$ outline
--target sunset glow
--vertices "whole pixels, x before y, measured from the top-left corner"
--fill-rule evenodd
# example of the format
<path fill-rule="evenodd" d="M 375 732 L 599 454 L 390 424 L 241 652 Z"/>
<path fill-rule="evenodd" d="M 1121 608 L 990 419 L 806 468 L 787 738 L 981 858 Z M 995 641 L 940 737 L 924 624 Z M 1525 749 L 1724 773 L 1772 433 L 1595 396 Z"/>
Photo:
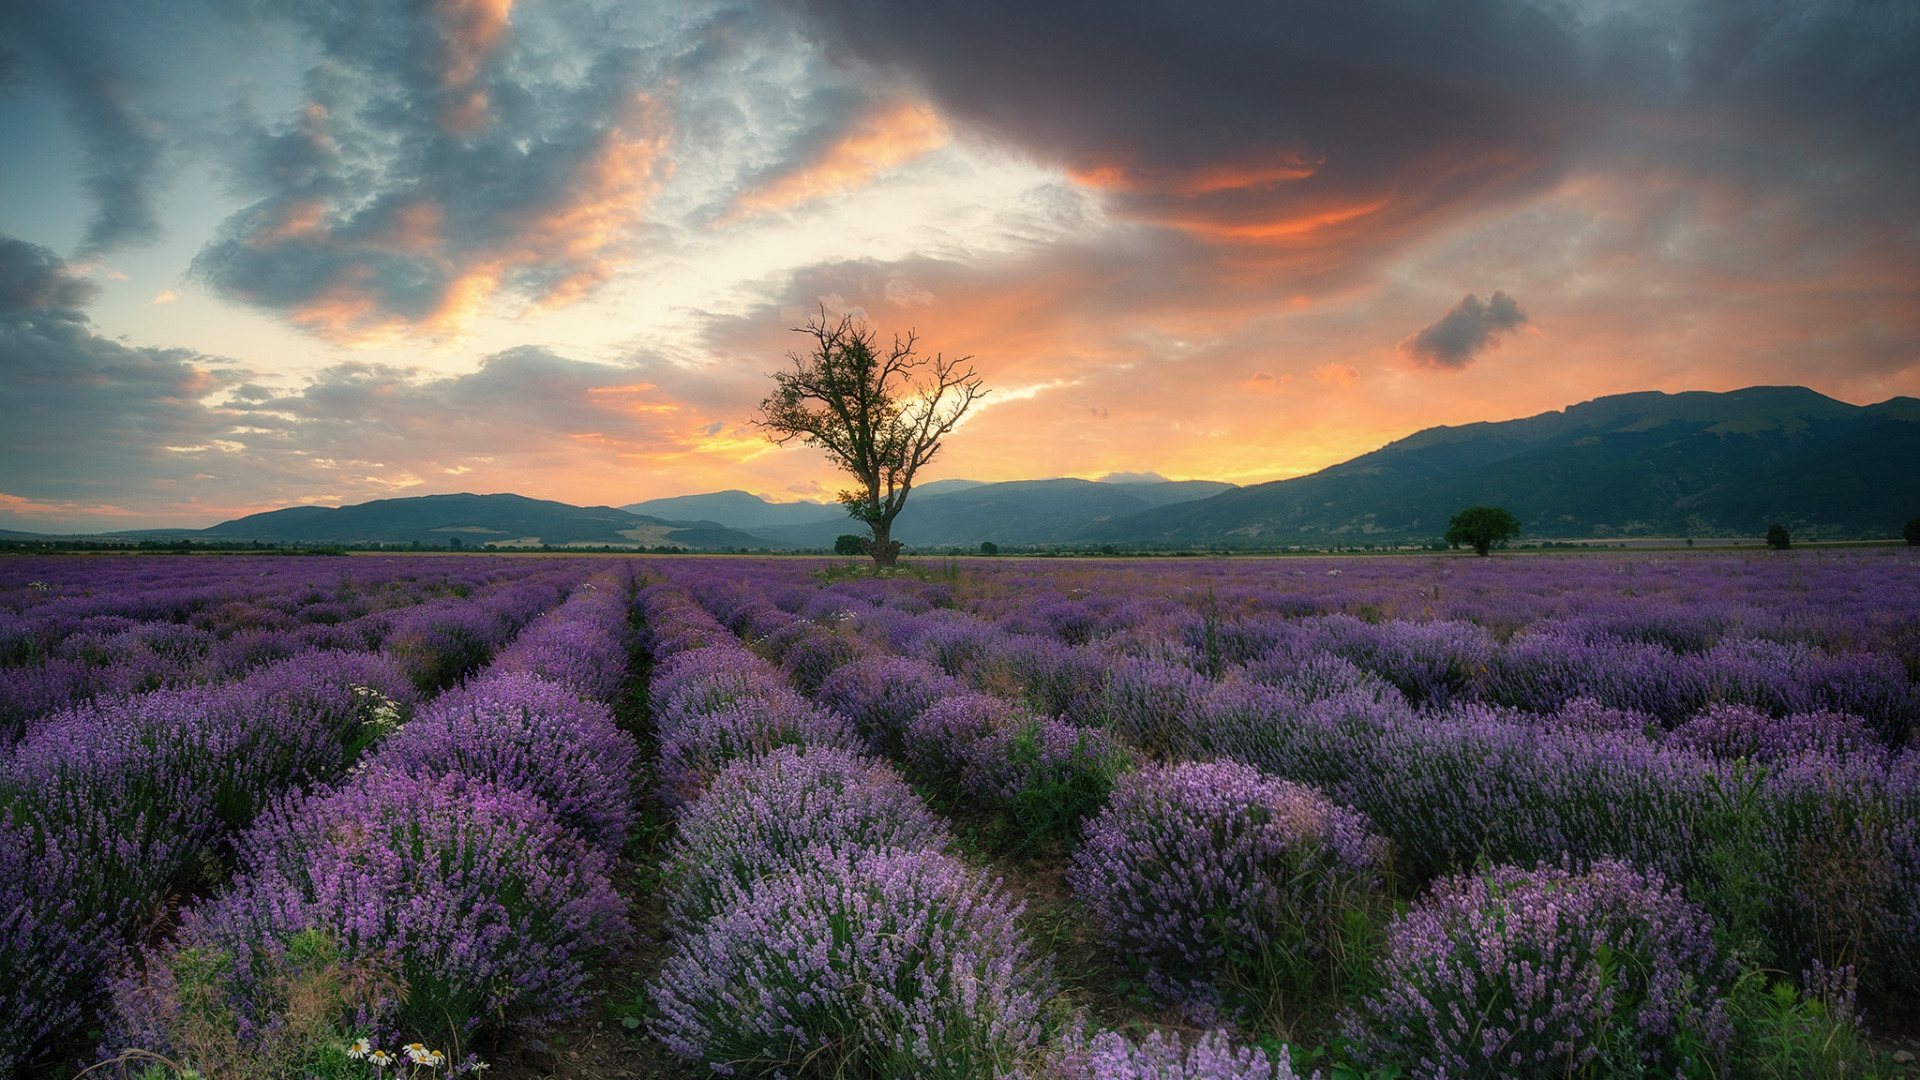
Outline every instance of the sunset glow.
<path fill-rule="evenodd" d="M 422 5 L 273 4 L 242 20 L 226 5 L 85 0 L 0 17 L 0 526 L 40 531 L 202 525 L 264 509 L 411 494 L 511 491 L 589 506 L 735 488 L 786 501 L 844 486 L 817 451 L 770 445 L 749 420 L 809 314 L 863 314 L 885 338 L 912 328 L 928 351 L 970 357 L 995 394 L 955 433 L 927 479 L 1007 480 L 1129 472 L 1253 483 L 1313 472 L 1429 426 L 1529 416 L 1610 393 L 1799 384 L 1855 404 L 1920 393 L 1920 33 L 1840 3 L 1553 4 L 1515 0 L 1446 13 L 1384 3 L 1241 5 L 1183 13 L 1141 4 L 862 5 L 816 0 L 651 5 L 442 0 Z"/>

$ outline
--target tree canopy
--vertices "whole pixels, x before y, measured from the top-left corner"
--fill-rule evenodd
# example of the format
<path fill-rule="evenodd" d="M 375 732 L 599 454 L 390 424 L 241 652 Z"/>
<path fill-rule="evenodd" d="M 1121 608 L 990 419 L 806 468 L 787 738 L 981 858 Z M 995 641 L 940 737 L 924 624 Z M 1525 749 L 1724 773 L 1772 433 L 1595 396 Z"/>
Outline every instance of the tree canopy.
<path fill-rule="evenodd" d="M 813 338 L 806 355 L 788 352 L 789 369 L 774 373 L 775 389 L 761 404 L 757 422 L 778 445 L 797 439 L 826 451 L 835 465 L 853 476 L 857 486 L 837 493 L 850 516 L 866 524 L 873 535 L 863 543 L 878 567 L 895 563 L 902 544 L 891 536 L 892 523 L 904 505 L 918 471 L 935 458 L 943 441 L 975 402 L 988 393 L 966 357 L 949 360 L 937 353 L 930 357 L 918 354 L 915 332 L 894 336 L 890 349 L 877 349 L 875 332 L 865 321 L 846 315 L 830 321 L 824 310 L 795 331 Z"/>
<path fill-rule="evenodd" d="M 1452 516 L 1444 539 L 1450 545 L 1468 544 L 1481 556 L 1488 556 L 1492 547 L 1501 546 L 1521 532 L 1521 522 L 1511 513 L 1504 508 L 1492 506 L 1473 506 Z"/>

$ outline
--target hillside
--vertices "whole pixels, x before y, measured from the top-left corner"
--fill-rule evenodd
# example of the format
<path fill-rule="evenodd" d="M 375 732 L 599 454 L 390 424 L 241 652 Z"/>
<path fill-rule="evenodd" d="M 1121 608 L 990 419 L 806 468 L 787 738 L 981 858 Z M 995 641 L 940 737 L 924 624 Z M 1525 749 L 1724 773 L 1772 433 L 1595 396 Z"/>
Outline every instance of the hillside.
<path fill-rule="evenodd" d="M 288 543 L 432 543 L 446 545 L 456 538 L 465 546 L 651 546 L 674 545 L 698 549 L 730 549 L 766 546 L 759 538 L 709 522 L 686 522 L 636 515 L 607 506 L 582 507 L 510 494 L 451 494 L 380 500 L 338 508 L 296 507 L 256 514 L 215 525 L 192 536 Z"/>
<path fill-rule="evenodd" d="M 1199 502 L 1159 508 L 1087 528 L 1082 541 L 1231 547 L 1427 539 L 1443 534 L 1449 516 L 1468 505 L 1493 503 L 1517 514 L 1531 539 L 1760 534 L 1777 521 L 1802 539 L 1894 536 L 1906 519 L 1920 513 L 1920 400 L 1902 398 L 1857 407 L 1799 387 L 1756 387 L 1732 392 L 1640 393 L 1612 396 L 1524 419 L 1428 429 L 1310 476 L 1239 488 Z"/>

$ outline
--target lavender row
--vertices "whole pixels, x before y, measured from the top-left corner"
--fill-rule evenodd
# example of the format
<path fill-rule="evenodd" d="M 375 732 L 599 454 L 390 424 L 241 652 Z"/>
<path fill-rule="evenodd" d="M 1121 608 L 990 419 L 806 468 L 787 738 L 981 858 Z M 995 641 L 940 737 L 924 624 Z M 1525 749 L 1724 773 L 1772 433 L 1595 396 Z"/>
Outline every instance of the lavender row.
<path fill-rule="evenodd" d="M 1070 721 L 968 684 L 921 656 L 897 656 L 862 635 L 837 632 L 853 619 L 836 609 L 824 625 L 776 607 L 765 599 L 709 579 L 695 581 L 691 589 L 730 630 L 751 641 L 819 704 L 851 720 L 869 752 L 897 760 L 913 781 L 952 807 L 984 811 L 994 818 L 994 830 L 1010 846 L 1027 846 L 1073 835 L 1084 817 L 1104 802 L 1116 775 L 1135 765 L 1135 754 L 1099 727 Z"/>
<path fill-rule="evenodd" d="M 1043 1009 L 1054 991 L 1051 971 L 1017 929 L 1018 908 L 991 882 L 950 855 L 948 831 L 890 766 L 865 754 L 854 725 L 799 698 L 782 677 L 677 588 L 656 585 L 642 598 L 657 666 L 652 693 L 669 793 L 679 805 L 679 833 L 665 864 L 676 949 L 650 991 L 658 1012 L 651 1029 L 671 1049 L 723 1072 L 773 1076 L 912 1075 L 959 1078 L 1004 1076 L 1036 1056 L 1043 1033 Z"/>
<path fill-rule="evenodd" d="M 0 1075 L 34 1058 L 84 1027 L 104 1001 L 106 975 L 125 960 L 133 935 L 166 916 L 169 898 L 205 888 L 230 849 L 232 839 L 273 796 L 287 787 L 332 778 L 356 758 L 383 723 L 392 722 L 416 701 L 416 691 L 389 657 L 328 651 L 272 665 L 237 683 L 152 693 L 63 713 L 29 733 L 0 768 L 0 993 L 11 1022 L 0 1030 Z"/>
<path fill-rule="evenodd" d="M 343 782 L 279 800 L 237 842 L 239 874 L 217 897 L 187 913 L 176 941 L 144 956 L 145 976 L 123 978 L 115 987 L 113 1045 L 175 1055 L 209 1055 L 194 1016 L 214 1001 L 231 1023 L 237 1052 L 286 1067 L 328 1052 L 338 1056 L 356 1034 L 362 1047 L 392 1045 L 405 1036 L 453 1040 L 452 1058 L 484 1030 L 536 1032 L 580 1013 L 593 967 L 617 950 L 629 930 L 611 876 L 632 821 L 633 740 L 616 726 L 610 707 L 627 664 L 625 606 L 631 583 L 622 572 L 587 583 L 500 653 L 491 670 L 435 700 L 391 733 Z M 348 992 L 319 1043 L 288 1045 L 286 1032 L 298 1026 L 285 988 L 316 967 L 315 954 Z"/>
<path fill-rule="evenodd" d="M 1720 992 L 1731 972 L 1715 947 L 1712 920 L 1658 876 L 1602 859 L 1584 874 L 1505 867 L 1448 881 L 1390 928 L 1377 994 L 1344 1013 L 1354 1054 L 1363 1063 L 1409 1067 L 1415 1076 L 1555 1074 L 1562 1067 L 1666 1071 L 1694 1069 L 1725 1060 L 1732 1033 Z M 1222 1008 L 1245 1019 L 1248 1007 L 1280 998 L 1324 1002 L 1339 980 L 1332 968 L 1370 958 L 1341 936 L 1382 904 L 1377 882 L 1386 847 L 1361 817 L 1316 791 L 1235 764 L 1155 766 L 1124 777 L 1075 860 L 1074 887 L 1119 955 L 1139 965 L 1160 994 L 1208 1017 Z M 1811 748 L 1883 757 L 1855 720 L 1835 741 L 1820 723 L 1802 725 L 1782 742 L 1757 711 L 1723 710 L 1686 729 L 1703 745 L 1788 758 Z M 799 631 L 766 604 L 710 581 L 695 586 L 743 632 L 765 634 L 762 645 L 796 654 L 795 675 L 861 648 L 831 641 L 818 626 Z M 957 680 L 915 677 L 914 661 L 889 660 L 897 676 L 872 679 L 888 691 L 872 700 L 873 711 L 912 731 L 912 717 L 941 692 L 966 694 Z M 1172 1075 L 1242 1075 L 1216 1042 L 1204 1067 L 1164 1055 L 1152 1066 Z M 1366 685 L 1368 678 L 1344 661 L 1329 656 L 1306 684 Z M 1103 1058 L 1084 1048 L 1073 1052 L 1093 1076 L 1133 1064 L 1108 1042 Z M 1208 698 L 1212 684 L 1172 668 L 1183 707 Z M 1459 1025 L 1447 1019 L 1479 1016 L 1507 1001 L 1503 1023 Z M 1604 710 L 1586 706 L 1585 728 L 1606 728 Z M 1476 920 L 1507 927 L 1499 936 L 1471 932 Z M 1392 689 L 1372 679 L 1380 698 L 1397 698 Z M 846 673 L 877 662 L 866 658 L 845 664 Z"/>
<path fill-rule="evenodd" d="M 405 660 L 414 679 L 430 690 L 447 684 L 484 661 L 485 655 L 533 616 L 555 604 L 586 572 L 582 563 L 508 565 L 459 580 L 419 580 L 419 561 L 378 566 L 390 579 L 355 582 L 343 573 L 333 588 L 321 590 L 310 567 L 315 559 L 282 561 L 212 596 L 167 588 L 165 582 L 139 583 L 149 601 L 138 608 L 146 622 L 121 614 L 81 614 L 57 601 L 0 613 L 0 742 L 9 742 L 41 716 L 69 705 L 163 688 L 226 681 L 264 664 L 318 650 L 371 651 L 390 648 Z M 121 570 L 180 560 L 119 560 L 110 565 Z M 95 597 L 73 598 L 91 606 Z"/>
<path fill-rule="evenodd" d="M 1185 636 L 1172 642 L 1152 630 L 1108 635 L 1152 656 L 1101 657 L 1099 648 L 1006 631 L 955 610 L 929 607 L 926 584 L 864 581 L 822 588 L 791 573 L 759 569 L 748 587 L 714 576 L 693 583 L 744 630 L 778 624 L 785 606 L 813 616 L 854 641 L 924 660 L 970 683 L 1051 705 L 1159 758 L 1236 758 L 1277 776 L 1315 785 L 1365 813 L 1396 840 L 1402 873 L 1426 881 L 1484 858 L 1520 864 L 1615 857 L 1658 870 L 1710 906 L 1756 960 L 1790 967 L 1855 965 L 1885 985 L 1909 985 L 1920 972 L 1920 792 L 1912 753 L 1889 753 L 1857 716 L 1822 711 L 1773 716 L 1750 705 L 1711 705 L 1667 734 L 1651 715 L 1575 697 L 1544 713 L 1464 704 L 1415 708 L 1397 686 L 1336 652 L 1302 648 L 1209 678 L 1193 668 Z M 1445 638 L 1423 623 L 1369 625 L 1347 618 L 1343 630 L 1376 630 L 1414 643 Z M 1293 620 L 1291 625 L 1339 622 L 1334 618 Z"/>
<path fill-rule="evenodd" d="M 391 655 L 324 651 L 279 661 L 238 682 L 155 692 L 71 709 L 40 721 L 0 764 L 0 859 L 8 863 L 0 929 L 0 983 L 17 999 L 24 1019 L 6 1033 L 1 1059 L 25 1059 L 99 1008 L 106 973 L 123 959 L 132 932 L 165 916 L 169 898 L 205 889 L 230 857 L 234 838 L 278 792 L 336 777 L 421 698 L 408 663 L 425 650 Z M 552 600 L 550 584 L 535 590 L 496 590 L 482 624 L 496 637 Z M 416 608 L 422 629 L 436 629 L 433 613 Z"/>
<path fill-rule="evenodd" d="M 727 589 L 698 588 L 713 614 L 722 615 L 821 704 L 848 715 L 869 751 L 894 757 L 918 783 L 964 802 L 1001 809 L 1067 804 L 1068 825 L 1105 796 L 1116 773 L 1132 766 L 1098 733 L 1015 709 L 1000 699 L 974 691 L 922 661 L 888 657 L 758 602 L 730 603 Z M 944 830 L 892 770 L 834 747 L 806 750 L 782 749 L 728 769 L 682 819 L 682 839 L 673 866 L 683 891 L 675 899 L 676 918 L 724 910 L 733 891 L 781 866 L 811 861 L 810 873 L 819 874 L 823 846 L 832 857 L 830 879 L 871 850 L 900 844 L 901 836 L 929 845 L 946 843 Z M 1140 1046 L 1113 1032 L 1087 1034 L 1075 1023 L 1063 1042 L 1040 1053 L 1032 1045 L 1016 1056 L 1031 1075 L 1077 1080 L 1095 1077 L 1292 1078 L 1285 1054 L 1276 1061 L 1257 1050 L 1232 1050 L 1218 1031 L 1185 1048 L 1156 1036 Z M 958 1053 L 937 1063 L 947 1076 L 1004 1076 L 1009 1062 L 992 1055 Z M 926 1012 L 898 999 L 885 1002 L 884 1024 L 913 1026 Z M 970 1021 L 975 1028 L 1000 1023 L 991 1002 L 979 1002 Z M 805 884 L 796 880 L 781 912 L 789 917 Z M 926 1057 L 896 1066 L 925 1071 L 937 1064 Z M 1080 800 L 1062 799 L 1061 784 L 1078 784 Z M 958 1021 L 944 1021 L 948 1045 L 956 1045 Z M 752 655 L 735 647 L 731 654 L 752 669 Z M 831 908 L 841 900 L 830 895 L 810 902 Z M 763 838 L 745 846 L 731 839 L 741 834 Z M 777 1068 L 786 1059 L 762 1054 L 764 1063 Z M 736 1054 L 754 1049 L 726 1042 Z M 707 637 L 721 628 L 709 619 Z"/>

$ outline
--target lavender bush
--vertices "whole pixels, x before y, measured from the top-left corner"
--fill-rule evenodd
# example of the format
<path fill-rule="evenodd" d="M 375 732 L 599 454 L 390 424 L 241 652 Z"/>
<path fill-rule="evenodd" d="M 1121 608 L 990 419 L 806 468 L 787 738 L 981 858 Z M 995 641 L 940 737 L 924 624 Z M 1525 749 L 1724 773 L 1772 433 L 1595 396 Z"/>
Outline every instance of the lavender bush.
<path fill-rule="evenodd" d="M 763 878 L 739 903 L 681 942 L 650 991 L 657 1013 L 648 1026 L 671 1050 L 724 1073 L 758 1076 L 975 1078 L 1007 1075 L 1036 1052 L 1042 1038 L 1042 1010 L 1053 988 L 1049 967 L 1035 956 L 1016 925 L 1019 909 L 977 873 L 942 853 L 893 851 L 844 853 L 822 859 L 806 869 Z"/>
<path fill-rule="evenodd" d="M 541 1028 L 577 1014 L 586 1000 L 588 973 L 626 936 L 625 906 L 609 884 L 607 858 L 581 842 L 534 796 L 455 774 L 428 780 L 376 768 L 338 790 L 290 800 L 266 815 L 241 843 L 242 872 L 228 891 L 187 915 L 174 948 L 223 953 L 234 962 L 228 1008 L 259 1025 L 271 1020 L 255 1013 L 262 977 L 291 938 L 316 929 L 337 942 L 343 958 L 383 957 L 394 966 L 406 992 L 386 997 L 370 1023 L 379 1032 L 466 1040 L 485 1028 Z M 169 951 L 149 962 L 169 963 Z"/>
<path fill-rule="evenodd" d="M 1089 1038 L 1074 1032 L 1048 1062 L 1041 1075 L 1044 1080 L 1294 1080 L 1297 1076 L 1284 1049 L 1276 1060 L 1259 1048 L 1235 1048 L 1223 1030 L 1205 1032 L 1186 1047 L 1177 1033 L 1151 1032 L 1144 1041 L 1136 1043 L 1117 1032 L 1101 1032 Z"/>
<path fill-rule="evenodd" d="M 895 757 L 904 749 L 907 730 L 928 707 L 967 692 L 964 684 L 922 661 L 901 657 L 880 657 L 860 658 L 839 668 L 823 680 L 814 698 L 819 705 L 849 718 L 876 752 Z"/>
<path fill-rule="evenodd" d="M 713 917 L 759 878 L 805 866 L 823 848 L 833 852 L 882 849 L 941 850 L 951 841 L 945 827 L 889 765 L 834 747 L 783 747 L 730 764 L 678 818 L 678 829 L 662 868 L 668 887 L 670 922 L 685 932 Z"/>
<path fill-rule="evenodd" d="M 1718 986 L 1727 969 L 1716 953 L 1710 919 L 1655 874 L 1644 874 L 1621 862 L 1602 861 L 1582 873 L 1546 866 L 1530 871 L 1508 866 L 1445 881 L 1389 928 L 1380 970 L 1382 988 L 1353 1019 L 1350 1033 L 1362 1063 L 1402 1065 L 1416 1078 L 1700 1075 L 1722 1058 L 1729 1033 Z"/>
<path fill-rule="evenodd" d="M 1764 762 L 1821 754 L 1839 756 L 1855 753 L 1881 753 L 1884 747 L 1859 718 L 1834 712 L 1798 713 L 1776 718 L 1749 705 L 1713 705 L 1675 728 L 1667 738 L 1667 744 L 1724 759 L 1746 758 Z"/>
<path fill-rule="evenodd" d="M 557 819 L 604 852 L 618 853 L 634 820 L 631 786 L 638 753 L 632 737 L 618 728 L 607 705 L 584 700 L 572 690 L 530 673 L 506 673 L 487 676 L 440 697 L 388 739 L 377 756 L 379 766 L 430 780 L 453 771 L 534 795 L 545 801 Z"/>
<path fill-rule="evenodd" d="M 1369 832 L 1366 820 L 1308 787 L 1263 775 L 1249 766 L 1224 762 L 1152 767 L 1119 779 L 1108 807 L 1089 823 L 1085 843 L 1074 859 L 1067 879 L 1116 953 L 1138 967 L 1154 993 L 1179 1002 L 1257 1009 L 1303 1003 L 1305 994 L 1335 991 L 1350 957 L 1346 937 L 1357 914 L 1363 920 L 1384 868 L 1385 843 Z"/>

